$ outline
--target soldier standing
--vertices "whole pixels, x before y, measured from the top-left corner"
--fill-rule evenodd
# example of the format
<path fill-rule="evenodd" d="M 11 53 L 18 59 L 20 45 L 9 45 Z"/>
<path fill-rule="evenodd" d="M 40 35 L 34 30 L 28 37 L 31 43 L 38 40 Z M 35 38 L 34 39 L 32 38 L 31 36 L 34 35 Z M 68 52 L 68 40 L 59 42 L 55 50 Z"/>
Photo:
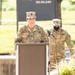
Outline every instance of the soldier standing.
<path fill-rule="evenodd" d="M 50 29 L 51 34 L 50 35 L 50 47 L 49 51 L 50 65 L 50 71 L 53 71 L 51 70 L 56 69 L 55 65 L 63 59 L 65 58 L 65 49 L 64 51 L 65 47 L 65 43 L 66 43 L 70 51 L 71 56 L 74 54 L 73 49 L 74 47 L 72 43 L 71 38 L 68 32 L 65 30 L 61 28 L 61 20 L 59 19 L 53 19 L 52 22 L 53 23 L 52 26 L 53 24 L 53 29 Z"/>
<path fill-rule="evenodd" d="M 26 15 L 27 25 L 25 25 L 22 27 L 20 29 L 15 40 L 15 43 L 18 43 L 16 42 L 21 43 L 39 43 L 48 42 L 48 36 L 46 32 L 45 32 L 43 28 L 35 24 L 36 20 L 36 12 L 32 11 L 28 11 L 30 12 L 26 12 Z"/>

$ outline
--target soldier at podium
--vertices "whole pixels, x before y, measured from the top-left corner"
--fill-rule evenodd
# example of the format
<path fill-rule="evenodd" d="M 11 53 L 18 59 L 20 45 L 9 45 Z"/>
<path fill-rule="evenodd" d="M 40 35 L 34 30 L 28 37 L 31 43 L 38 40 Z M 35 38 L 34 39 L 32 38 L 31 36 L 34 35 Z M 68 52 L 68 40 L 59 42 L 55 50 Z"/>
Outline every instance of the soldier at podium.
<path fill-rule="evenodd" d="M 48 35 L 44 30 L 44 29 L 36 24 L 35 25 L 36 19 L 36 12 L 32 11 L 28 11 L 30 12 L 26 12 L 26 17 L 27 25 L 24 25 L 23 28 L 22 26 L 18 32 L 17 37 L 15 39 L 15 43 L 43 43 L 48 42 Z"/>

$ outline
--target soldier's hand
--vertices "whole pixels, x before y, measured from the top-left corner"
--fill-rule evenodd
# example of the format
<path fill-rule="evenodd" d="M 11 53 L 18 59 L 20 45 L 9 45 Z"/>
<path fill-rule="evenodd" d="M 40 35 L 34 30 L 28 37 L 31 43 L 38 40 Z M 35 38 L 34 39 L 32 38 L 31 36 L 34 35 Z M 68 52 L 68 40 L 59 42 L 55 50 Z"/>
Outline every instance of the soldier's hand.
<path fill-rule="evenodd" d="M 71 59 L 75 59 L 75 54 L 71 56 Z"/>

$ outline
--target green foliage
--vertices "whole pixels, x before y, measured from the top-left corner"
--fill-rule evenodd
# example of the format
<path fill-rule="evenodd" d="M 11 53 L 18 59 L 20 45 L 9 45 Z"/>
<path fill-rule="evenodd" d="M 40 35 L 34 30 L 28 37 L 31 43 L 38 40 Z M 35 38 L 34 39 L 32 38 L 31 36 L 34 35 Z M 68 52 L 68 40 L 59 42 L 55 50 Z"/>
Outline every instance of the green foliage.
<path fill-rule="evenodd" d="M 72 75 L 71 72 L 68 67 L 68 63 L 64 62 L 66 63 L 64 65 L 62 62 L 60 70 L 60 75 Z"/>
<path fill-rule="evenodd" d="M 60 70 L 60 75 L 75 75 L 75 60 L 71 60 L 70 62 L 62 64 L 62 66 Z"/>
<path fill-rule="evenodd" d="M 72 75 L 71 72 L 67 67 L 63 67 L 60 72 L 60 75 Z"/>
<path fill-rule="evenodd" d="M 75 1 L 74 1 L 70 3 L 72 4 L 70 5 L 75 5 Z"/>
<path fill-rule="evenodd" d="M 73 61 L 70 61 L 69 65 L 71 73 L 73 74 L 71 75 L 75 75 L 75 60 L 71 60 Z"/>
<path fill-rule="evenodd" d="M 75 44 L 75 40 L 73 40 L 73 44 Z"/>
<path fill-rule="evenodd" d="M 65 11 L 66 9 L 66 7 L 62 6 L 61 9 Z"/>
<path fill-rule="evenodd" d="M 75 10 L 75 5 L 71 5 L 69 8 L 70 12 L 71 11 Z"/>
<path fill-rule="evenodd" d="M 1 8 L 3 9 L 1 10 L 6 11 L 15 11 L 17 9 L 13 6 L 6 6 Z"/>
<path fill-rule="evenodd" d="M 75 10 L 75 2 L 70 1 L 72 0 L 67 1 L 69 0 L 64 0 L 63 2 L 62 0 L 61 6 L 61 10 L 65 10 L 64 11 L 66 10 L 71 11 Z"/>
<path fill-rule="evenodd" d="M 12 0 L 8 1 L 4 1 L 2 4 L 2 10 L 5 11 L 14 11 L 15 10 L 16 12 L 16 1 L 14 0 L 11 2 L 10 1 Z"/>
<path fill-rule="evenodd" d="M 2 0 L 2 2 L 7 2 L 9 0 Z"/>
<path fill-rule="evenodd" d="M 17 9 L 13 6 L 9 6 L 7 9 L 7 11 L 13 11 Z"/>

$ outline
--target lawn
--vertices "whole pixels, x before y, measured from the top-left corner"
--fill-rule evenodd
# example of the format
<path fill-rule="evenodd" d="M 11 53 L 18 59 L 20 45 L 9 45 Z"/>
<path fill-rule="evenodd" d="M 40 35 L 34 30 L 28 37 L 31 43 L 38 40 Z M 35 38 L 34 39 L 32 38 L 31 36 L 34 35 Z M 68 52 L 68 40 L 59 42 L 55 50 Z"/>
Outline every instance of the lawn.
<path fill-rule="evenodd" d="M 16 32 L 16 26 L 14 25 L 0 25 L 0 52 L 13 52 L 14 50 L 14 40 Z"/>
<path fill-rule="evenodd" d="M 16 31 L 16 25 L 0 25 L 0 39 L 1 37 L 0 42 L 0 52 L 14 52 L 15 50 L 15 45 L 14 40 L 16 36 L 17 32 Z M 73 44 L 74 43 L 75 46 L 75 27 L 74 25 L 63 25 L 63 28 L 67 30 L 70 34 L 72 39 L 73 42 L 74 40 Z M 38 21 L 37 20 L 37 24 L 39 24 L 45 29 L 49 29 L 53 26 L 49 24 L 49 21 L 40 21 L 42 22 Z M 24 25 L 20 25 L 19 28 L 22 26 Z"/>
<path fill-rule="evenodd" d="M 16 33 L 16 11 L 4 11 L 6 12 L 2 12 L 2 20 L 5 20 L 6 18 L 7 22 L 6 21 L 1 23 L 3 24 L 1 25 L 0 26 L 0 39 L 1 37 L 0 42 L 0 52 L 14 52 L 15 51 L 15 47 L 14 40 L 17 33 Z M 72 40 L 75 46 L 75 15 L 72 16 L 73 13 L 74 15 L 75 11 L 62 11 L 62 27 L 70 33 Z M 52 27 L 51 22 L 51 20 L 47 20 L 49 21 L 37 21 L 36 23 L 41 26 L 46 30 L 46 29 L 50 29 Z M 19 28 L 24 25 L 26 24 L 26 22 L 23 22 L 19 23 Z M 13 23 L 13 21 L 11 22 L 9 21 L 10 19 L 13 20 L 11 19 L 15 20 Z"/>

